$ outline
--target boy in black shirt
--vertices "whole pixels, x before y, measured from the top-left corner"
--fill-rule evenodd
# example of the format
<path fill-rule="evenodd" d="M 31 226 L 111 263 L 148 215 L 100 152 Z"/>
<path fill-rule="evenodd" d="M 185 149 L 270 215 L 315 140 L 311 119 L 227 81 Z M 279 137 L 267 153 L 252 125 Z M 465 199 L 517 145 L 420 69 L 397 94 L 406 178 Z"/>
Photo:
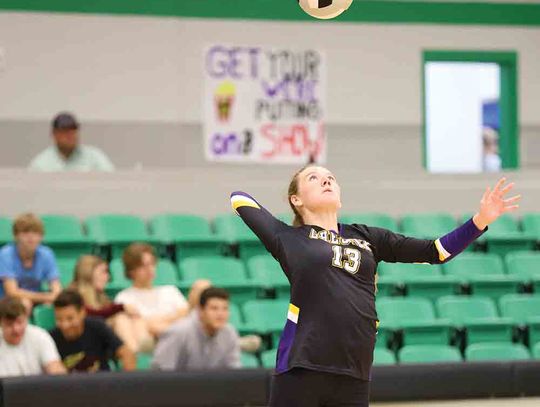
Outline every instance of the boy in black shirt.
<path fill-rule="evenodd" d="M 503 187 L 505 179 L 501 179 L 493 191 L 488 188 L 482 198 L 478 213 L 461 226 L 435 241 L 407 237 L 384 229 L 357 224 L 347 225 L 338 223 L 338 211 L 341 206 L 340 188 L 333 174 L 324 167 L 308 166 L 296 173 L 289 187 L 289 203 L 295 215 L 293 228 L 275 218 L 251 196 L 242 192 L 234 192 L 231 196 L 232 207 L 279 262 L 291 285 L 291 303 L 277 353 L 276 376 L 273 383 L 270 400 L 270 407 L 298 407 L 333 406 L 366 407 L 369 403 L 369 385 L 378 321 L 375 306 L 375 276 L 379 261 L 411 263 L 415 262 L 437 264 L 451 260 L 484 232 L 488 225 L 504 213 L 516 209 L 518 197 L 502 199 L 514 184 Z"/>
<path fill-rule="evenodd" d="M 59 294 L 54 303 L 55 318 L 57 327 L 51 333 L 60 354 L 62 361 L 69 372 L 94 372 L 110 370 L 108 363 L 109 359 L 116 358 L 120 360 L 124 371 L 134 370 L 136 366 L 136 358 L 132 351 L 126 346 L 122 342 L 106 324 L 100 319 L 87 318 L 82 297 L 76 290 L 65 290 Z"/>

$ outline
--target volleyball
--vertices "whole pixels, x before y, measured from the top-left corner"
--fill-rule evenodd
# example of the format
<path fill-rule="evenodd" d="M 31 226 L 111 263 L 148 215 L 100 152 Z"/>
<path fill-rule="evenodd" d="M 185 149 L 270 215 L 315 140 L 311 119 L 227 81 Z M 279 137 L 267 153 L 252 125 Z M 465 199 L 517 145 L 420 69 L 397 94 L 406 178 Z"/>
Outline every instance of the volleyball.
<path fill-rule="evenodd" d="M 353 0 L 298 0 L 300 7 L 308 14 L 313 17 L 320 19 L 331 19 L 337 17 L 349 8 Z"/>

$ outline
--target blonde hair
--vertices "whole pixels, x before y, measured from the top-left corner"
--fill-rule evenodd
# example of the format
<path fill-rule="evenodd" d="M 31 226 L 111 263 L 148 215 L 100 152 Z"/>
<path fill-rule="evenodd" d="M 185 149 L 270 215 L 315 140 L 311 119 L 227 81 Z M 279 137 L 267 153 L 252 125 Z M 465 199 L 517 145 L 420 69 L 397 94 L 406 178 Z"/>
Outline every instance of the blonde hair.
<path fill-rule="evenodd" d="M 75 267 L 74 278 L 70 288 L 76 289 L 82 297 L 86 306 L 98 309 L 111 303 L 111 301 L 105 293 L 97 291 L 93 285 L 93 274 L 97 267 L 102 264 L 107 264 L 104 260 L 97 256 L 91 255 L 84 255 L 79 258 Z"/>
<path fill-rule="evenodd" d="M 292 210 L 294 215 L 293 224 L 296 227 L 305 225 L 303 219 L 298 209 L 294 205 L 291 201 L 291 196 L 297 194 L 299 185 L 298 178 L 301 173 L 308 168 L 313 167 L 317 167 L 317 164 L 308 164 L 296 172 L 293 176 L 290 182 L 288 189 L 288 202 Z"/>
<path fill-rule="evenodd" d="M 44 235 L 44 225 L 42 221 L 39 217 L 32 213 L 25 213 L 16 217 L 13 223 L 12 231 L 15 237 L 18 233 L 31 232 L 40 233 L 38 234 Z"/>

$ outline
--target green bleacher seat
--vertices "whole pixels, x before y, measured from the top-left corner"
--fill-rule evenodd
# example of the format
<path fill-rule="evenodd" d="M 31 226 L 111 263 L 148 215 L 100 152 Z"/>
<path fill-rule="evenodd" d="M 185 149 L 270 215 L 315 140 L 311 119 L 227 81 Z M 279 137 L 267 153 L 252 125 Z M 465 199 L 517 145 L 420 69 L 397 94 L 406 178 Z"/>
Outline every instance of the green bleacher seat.
<path fill-rule="evenodd" d="M 495 254 L 483 253 L 463 253 L 443 265 L 443 269 L 447 275 L 461 279 L 462 283 L 471 286 L 472 294 L 480 296 L 487 296 L 497 301 L 499 297 L 505 294 L 518 292 L 521 281 L 519 277 L 505 273 L 503 262 L 499 256 Z"/>
<path fill-rule="evenodd" d="M 240 357 L 241 367 L 244 368 L 248 369 L 255 368 L 259 368 L 260 366 L 259 362 L 256 356 L 252 354 L 244 352 L 242 352 Z"/>
<path fill-rule="evenodd" d="M 428 299 L 407 297 L 402 298 L 398 297 L 384 297 L 376 300 L 376 306 L 379 319 L 384 328 L 396 332 L 403 331 L 403 342 L 405 345 L 414 344 L 447 344 L 449 341 L 449 325 L 448 321 L 436 319 L 432 303 Z"/>
<path fill-rule="evenodd" d="M 57 257 L 78 259 L 81 255 L 92 253 L 94 244 L 92 240 L 83 233 L 82 225 L 80 221 L 77 217 L 69 215 L 56 215 L 51 214 L 41 216 L 45 229 L 44 243 L 53 249 Z"/>
<path fill-rule="evenodd" d="M 382 365 L 393 365 L 397 363 L 396 358 L 393 352 L 387 349 L 383 348 L 376 348 L 374 351 L 374 357 L 373 364 L 381 366 Z"/>
<path fill-rule="evenodd" d="M 223 252 L 225 241 L 223 237 L 213 233 L 207 220 L 201 216 L 182 214 L 164 214 L 153 217 L 149 222 L 150 228 L 155 238 L 163 245 L 174 245 L 176 258 L 178 260 L 194 256 L 213 255 L 219 255 Z"/>
<path fill-rule="evenodd" d="M 489 225 L 489 229 L 484 235 L 480 237 L 479 242 L 486 242 L 487 252 L 503 256 L 513 251 L 522 250 L 530 250 L 534 248 L 535 240 L 529 233 L 520 230 L 518 220 L 509 214 L 502 214 L 496 221 Z M 473 216 L 470 213 L 468 217 Z"/>
<path fill-rule="evenodd" d="M 275 368 L 276 364 L 277 349 L 271 349 L 261 353 L 261 357 L 262 365 L 265 368 Z"/>
<path fill-rule="evenodd" d="M 6 217 L 0 217 L 0 245 L 3 245 L 12 241 L 13 240 L 12 227 L 12 223 L 10 219 Z"/>
<path fill-rule="evenodd" d="M 505 257 L 505 261 L 507 272 L 511 275 L 516 275 L 523 283 L 532 283 L 535 292 L 540 293 L 540 251 L 518 251 L 509 253 Z"/>
<path fill-rule="evenodd" d="M 247 263 L 248 272 L 254 283 L 264 289 L 274 289 L 278 298 L 290 299 L 290 284 L 279 263 L 269 254 L 252 256 Z"/>
<path fill-rule="evenodd" d="M 398 231 L 398 226 L 396 220 L 390 216 L 386 214 L 378 213 L 350 213 L 346 214 L 342 214 L 338 217 L 340 222 L 346 224 L 363 224 L 369 226 L 382 228 L 390 230 L 396 232 Z"/>
<path fill-rule="evenodd" d="M 533 357 L 536 359 L 540 359 L 540 342 L 539 342 L 533 345 Z"/>
<path fill-rule="evenodd" d="M 477 343 L 467 346 L 465 353 L 465 357 L 467 361 L 503 361 L 526 360 L 531 359 L 530 354 L 525 345 L 502 342 L 504 343 Z"/>
<path fill-rule="evenodd" d="M 34 324 L 48 331 L 55 327 L 55 321 L 54 310 L 52 306 L 48 305 L 42 305 L 38 305 L 34 307 L 32 316 Z"/>
<path fill-rule="evenodd" d="M 244 304 L 242 309 L 246 324 L 252 331 L 262 335 L 272 335 L 273 345 L 277 347 L 280 335 L 285 325 L 287 317 L 289 302 L 284 300 L 277 300 L 263 299 L 249 301 Z"/>
<path fill-rule="evenodd" d="M 439 316 L 450 320 L 453 326 L 457 329 L 466 328 L 467 344 L 482 342 L 501 342 L 506 341 L 511 342 L 513 334 L 512 321 L 507 318 L 500 318 L 494 301 L 488 297 L 466 296 L 446 296 L 437 300 L 437 308 Z"/>
<path fill-rule="evenodd" d="M 402 217 L 401 222 L 401 232 L 406 235 L 419 238 L 432 239 L 436 239 L 455 229 L 456 225 L 456 220 L 452 215 L 445 213 L 424 213 L 420 214 L 408 214 Z"/>
<path fill-rule="evenodd" d="M 527 294 L 510 294 L 502 297 L 499 302 L 502 316 L 512 319 L 515 324 L 522 326 L 528 326 L 529 330 L 529 340 L 531 344 L 540 341 L 540 294 L 533 295 Z"/>
<path fill-rule="evenodd" d="M 214 228 L 216 233 L 224 238 L 228 243 L 233 245 L 237 244 L 240 258 L 246 260 L 255 255 L 268 253 L 265 248 L 256 236 L 242 220 L 240 217 L 235 214 L 225 214 L 216 217 L 214 220 Z"/>
<path fill-rule="evenodd" d="M 522 227 L 524 232 L 528 235 L 535 239 L 538 244 L 540 241 L 540 211 L 535 213 L 527 213 L 522 216 Z"/>
<path fill-rule="evenodd" d="M 122 252 L 130 243 L 137 242 L 155 243 L 155 239 L 148 233 L 144 220 L 138 216 L 123 214 L 105 214 L 88 217 L 85 222 L 89 237 L 95 240 L 96 244 L 111 246 L 111 255 L 113 258 L 122 256 Z"/>
<path fill-rule="evenodd" d="M 176 265 L 171 261 L 167 259 L 159 259 L 156 268 L 156 276 L 154 282 L 155 285 L 172 285 L 177 286 L 179 283 L 179 274 Z"/>
<path fill-rule="evenodd" d="M 57 261 L 60 277 L 60 282 L 63 287 L 68 287 L 72 282 L 74 278 L 74 272 L 75 266 L 78 260 L 74 258 L 58 258 Z"/>
<path fill-rule="evenodd" d="M 180 261 L 179 266 L 182 278 L 181 285 L 185 289 L 199 279 L 209 279 L 213 285 L 227 289 L 231 295 L 231 301 L 241 305 L 245 301 L 257 298 L 257 287 L 247 276 L 244 265 L 240 260 L 231 257 L 213 256 L 207 256 L 203 257 L 193 257 Z"/>
<path fill-rule="evenodd" d="M 229 323 L 242 335 L 249 333 L 249 328 L 245 324 L 241 314 L 240 309 L 237 304 L 233 303 L 229 303 Z"/>
<path fill-rule="evenodd" d="M 131 286 L 132 282 L 125 275 L 124 271 L 124 267 L 121 259 L 115 259 L 111 261 L 109 267 L 110 277 L 111 277 L 109 282 L 105 289 L 106 293 L 112 298 L 120 291 Z"/>
<path fill-rule="evenodd" d="M 453 362 L 461 362 L 462 360 L 461 354 L 457 348 L 445 345 L 409 345 L 399 349 L 398 358 L 400 363 L 430 363 Z"/>
<path fill-rule="evenodd" d="M 151 366 L 151 362 L 153 357 L 153 355 L 149 353 L 137 353 L 136 356 L 136 369 L 139 370 L 150 370 Z"/>
<path fill-rule="evenodd" d="M 454 294 L 459 289 L 460 280 L 452 276 L 447 276 L 442 274 L 442 267 L 438 265 L 394 263 L 389 263 L 379 262 L 378 273 L 381 275 L 379 281 L 393 281 L 395 286 L 404 288 L 408 296 L 428 298 L 432 300 L 442 296 Z"/>
<path fill-rule="evenodd" d="M 292 226 L 293 221 L 294 217 L 291 211 L 286 213 L 282 213 L 277 215 L 276 217 L 281 221 L 287 224 L 288 225 Z"/>

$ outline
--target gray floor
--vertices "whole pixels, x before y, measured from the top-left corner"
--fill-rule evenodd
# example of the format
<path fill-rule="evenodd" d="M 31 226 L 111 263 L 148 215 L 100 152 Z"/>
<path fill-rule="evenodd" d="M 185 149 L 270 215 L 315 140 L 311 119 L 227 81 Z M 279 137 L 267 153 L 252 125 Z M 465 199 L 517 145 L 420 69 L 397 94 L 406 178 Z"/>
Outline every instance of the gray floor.
<path fill-rule="evenodd" d="M 511 407 L 540 407 L 540 398 L 515 398 L 509 399 L 500 398 L 498 399 L 463 400 L 455 401 L 440 401 L 418 402 L 392 403 L 371 403 L 369 407 L 448 407 Z"/>

